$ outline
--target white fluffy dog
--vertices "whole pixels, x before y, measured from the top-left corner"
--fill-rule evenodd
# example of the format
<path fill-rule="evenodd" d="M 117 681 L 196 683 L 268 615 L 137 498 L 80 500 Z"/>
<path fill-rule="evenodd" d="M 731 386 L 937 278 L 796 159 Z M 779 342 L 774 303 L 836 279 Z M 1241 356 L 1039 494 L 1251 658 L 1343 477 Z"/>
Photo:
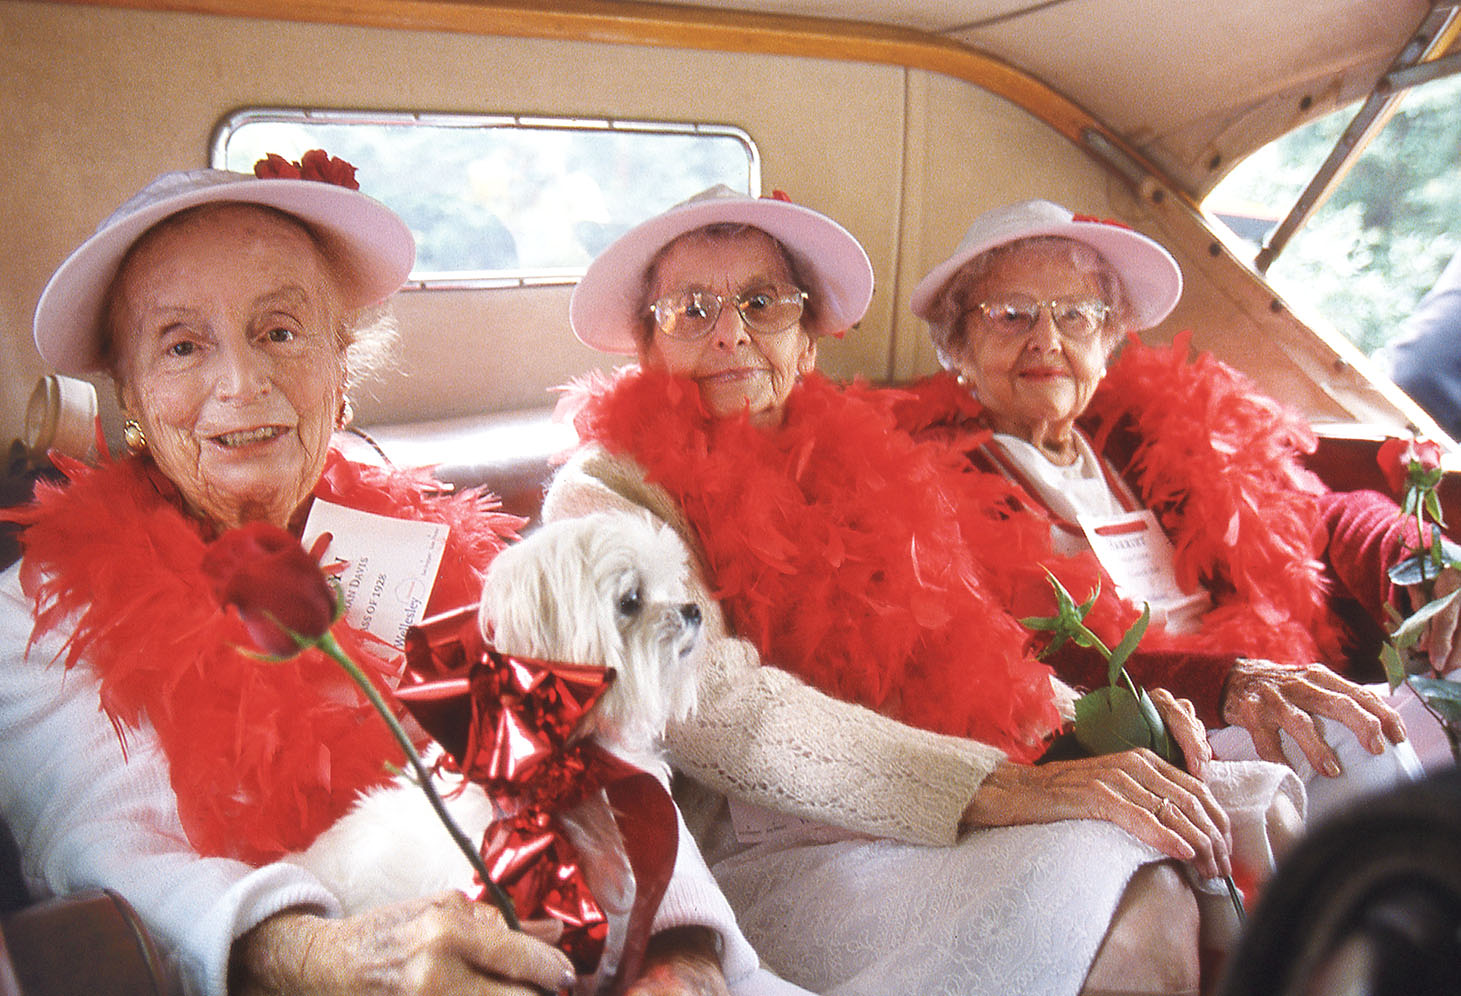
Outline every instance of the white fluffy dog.
<path fill-rule="evenodd" d="M 617 677 L 579 728 L 620 757 L 666 780 L 669 773 L 658 744 L 667 721 L 688 715 L 695 705 L 697 651 L 702 644 L 700 610 L 687 593 L 687 553 L 672 529 L 630 514 L 600 514 L 543 526 L 497 557 L 487 578 L 478 619 L 485 636 L 503 654 L 614 668 Z M 306 851 L 290 859 L 312 871 L 339 898 L 346 914 L 472 884 L 472 867 L 447 834 L 420 788 L 404 778 L 366 795 Z M 479 843 L 492 816 L 492 805 L 481 788 L 437 779 L 455 821 L 472 841 Z"/>

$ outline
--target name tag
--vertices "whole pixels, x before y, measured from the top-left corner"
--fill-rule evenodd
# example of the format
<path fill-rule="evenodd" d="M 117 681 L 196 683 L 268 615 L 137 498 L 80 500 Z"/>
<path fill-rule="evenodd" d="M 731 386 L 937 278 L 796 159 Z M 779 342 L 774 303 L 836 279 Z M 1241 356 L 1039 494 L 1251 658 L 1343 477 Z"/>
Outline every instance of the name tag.
<path fill-rule="evenodd" d="M 328 532 L 332 538 L 322 557 L 322 567 L 340 566 L 336 579 L 341 587 L 345 607 L 344 618 L 352 627 L 368 632 L 398 649 L 404 649 L 406 630 L 422 618 L 436 578 L 449 530 L 444 524 L 394 518 L 356 510 L 315 499 L 301 541 L 309 549 L 320 535 Z"/>
<path fill-rule="evenodd" d="M 1106 516 L 1081 516 L 1078 521 L 1093 551 L 1123 598 L 1138 604 L 1145 602 L 1150 605 L 1153 619 L 1175 632 L 1189 632 L 1196 629 L 1203 614 L 1211 604 L 1205 591 L 1185 592 L 1175 578 L 1175 549 L 1150 510 L 1141 510 Z"/>

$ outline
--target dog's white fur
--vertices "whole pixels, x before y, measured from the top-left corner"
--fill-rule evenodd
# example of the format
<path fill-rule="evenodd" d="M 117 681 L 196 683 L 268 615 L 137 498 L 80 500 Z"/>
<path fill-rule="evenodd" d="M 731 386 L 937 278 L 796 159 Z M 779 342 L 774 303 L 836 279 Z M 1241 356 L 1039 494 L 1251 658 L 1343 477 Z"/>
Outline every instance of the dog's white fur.
<path fill-rule="evenodd" d="M 603 514 L 546 525 L 496 558 L 486 581 L 478 624 L 500 653 L 604 666 L 616 670 L 616 679 L 580 730 L 639 767 L 664 770 L 657 744 L 668 721 L 688 716 L 695 704 L 694 652 L 700 645 L 700 611 L 687 593 L 688 570 L 686 549 L 672 529 L 634 514 Z"/>
<path fill-rule="evenodd" d="M 697 652 L 702 645 L 699 610 L 688 594 L 687 552 L 673 530 L 637 515 L 606 513 L 544 525 L 496 557 L 487 577 L 478 620 L 485 634 L 503 654 L 613 667 L 617 678 L 579 728 L 612 752 L 666 780 L 669 774 L 658 742 L 668 721 L 688 716 L 695 704 Z M 420 788 L 405 778 L 363 796 L 356 806 L 292 861 L 309 869 L 339 898 L 346 914 L 454 888 L 467 888 L 472 880 L 471 866 L 449 837 Z M 453 818 L 472 841 L 479 843 L 492 816 L 492 805 L 479 787 L 437 779 Z"/>

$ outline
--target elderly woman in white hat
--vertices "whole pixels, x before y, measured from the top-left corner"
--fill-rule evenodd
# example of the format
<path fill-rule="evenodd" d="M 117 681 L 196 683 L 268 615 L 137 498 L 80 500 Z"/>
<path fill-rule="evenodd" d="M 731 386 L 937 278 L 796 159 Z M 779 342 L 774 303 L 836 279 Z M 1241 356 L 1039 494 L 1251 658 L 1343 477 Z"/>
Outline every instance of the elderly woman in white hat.
<path fill-rule="evenodd" d="M 1316 661 L 1339 661 L 1342 627 L 1330 609 L 1334 595 L 1351 595 L 1379 616 L 1383 603 L 1397 596 L 1379 568 L 1404 557 L 1405 528 L 1392 503 L 1375 493 L 1329 494 L 1300 464 L 1313 436 L 1301 417 L 1262 397 L 1245 378 L 1206 355 L 1188 363 L 1186 334 L 1169 349 L 1148 349 L 1133 334 L 1159 324 L 1175 307 L 1183 284 L 1177 263 L 1158 243 L 1118 223 L 1083 217 L 1049 201 L 1034 200 L 992 210 L 976 219 L 958 248 L 916 286 L 911 307 L 926 320 L 946 373 L 918 386 L 919 400 L 902 410 L 902 424 L 923 437 L 960 438 L 972 465 L 1017 486 L 1019 511 L 1003 513 L 992 529 L 1011 536 L 1034 525 L 1042 546 L 1022 549 L 1004 571 L 1031 574 L 1029 585 L 1012 587 L 1010 611 L 1018 617 L 1045 613 L 1032 596 L 1050 592 L 1040 575 L 1048 566 L 1079 599 L 1100 585 L 1102 594 L 1088 620 L 1099 632 L 1118 636 L 1146 602 L 1155 622 L 1128 667 L 1136 682 L 1173 691 L 1210 727 L 1234 724 L 1215 738 L 1221 756 L 1257 756 L 1296 767 L 1308 786 L 1311 818 L 1361 789 L 1380 787 L 1417 770 L 1400 715 L 1376 695 Z M 1105 666 L 1095 653 L 1069 646 L 1051 660 L 1060 676 L 1079 687 L 1105 684 Z M 1213 750 L 1201 741 L 1183 745 L 1192 770 L 1200 771 Z M 1129 335 L 1131 340 L 1113 365 L 1110 358 Z"/>
<path fill-rule="evenodd" d="M 0 809 L 15 832 L 32 890 L 42 896 L 108 886 L 128 899 L 157 938 L 184 992 L 218 995 L 233 992 L 521 994 L 570 987 L 575 976 L 566 956 L 538 939 L 508 930 L 495 909 L 452 891 L 344 918 L 330 889 L 284 856 L 305 847 L 400 761 L 399 749 L 348 676 L 316 649 L 283 663 L 257 659 L 239 617 L 224 611 L 202 566 L 214 541 L 232 526 L 261 520 L 298 533 L 325 502 L 346 510 L 332 534 L 375 533 L 365 512 L 446 528 L 445 547 L 425 611 L 437 613 L 480 597 L 483 571 L 523 524 L 478 491 L 447 497 L 424 475 L 352 464 L 330 442 L 350 415 L 346 392 L 382 302 L 404 282 L 414 258 L 413 236 L 396 214 L 354 189 L 353 168 L 316 150 L 294 165 L 272 156 L 252 176 L 211 170 L 164 174 L 116 211 L 54 274 L 35 312 L 35 342 L 42 356 L 63 373 L 110 373 L 126 416 L 127 456 L 95 467 L 66 463 L 67 486 L 43 489 L 32 506 L 10 513 L 25 525 L 23 561 L 0 578 Z M 640 994 L 724 991 L 708 910 L 725 906 L 707 873 L 676 878 L 672 927 L 654 940 Z M 384 692 L 397 672 L 398 656 L 386 643 L 341 622 L 332 630 Z"/>
<path fill-rule="evenodd" d="M 549 520 L 607 509 L 643 509 L 677 529 L 697 555 L 697 596 L 710 640 L 696 715 L 668 735 L 672 762 L 683 775 L 681 804 L 748 937 L 773 968 L 804 987 L 827 994 L 1196 991 L 1198 910 L 1191 887 L 1166 859 L 1189 863 L 1204 878 L 1230 870 L 1230 822 L 1215 792 L 1188 773 L 1151 764 L 1135 753 L 1049 764 L 1061 787 L 1030 790 L 1019 779 L 1061 724 L 1070 691 L 1020 647 L 1027 634 L 1006 612 L 983 565 L 984 525 L 955 513 L 989 500 L 991 494 L 946 446 L 918 443 L 893 425 L 901 393 L 834 385 L 813 370 L 818 347 L 860 321 L 874 291 L 871 264 L 853 236 L 829 218 L 780 198 L 752 198 L 722 189 L 707 192 L 629 231 L 595 259 L 571 300 L 575 335 L 596 349 L 637 356 L 638 364 L 579 386 L 564 402 L 584 443 L 549 489 L 543 513 Z M 1264 819 L 1276 795 L 1302 805 L 1299 782 L 1281 767 L 1254 763 L 1246 841 L 1266 843 Z M 1175 727 L 1191 719 L 1163 698 Z"/>

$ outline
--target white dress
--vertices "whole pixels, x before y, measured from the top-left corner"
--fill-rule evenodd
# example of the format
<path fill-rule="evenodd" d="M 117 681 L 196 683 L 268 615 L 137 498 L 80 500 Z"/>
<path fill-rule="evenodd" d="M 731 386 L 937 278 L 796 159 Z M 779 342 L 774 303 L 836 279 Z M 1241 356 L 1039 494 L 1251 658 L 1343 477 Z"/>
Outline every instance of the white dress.
<path fill-rule="evenodd" d="M 687 778 L 677 788 L 677 799 L 744 931 L 766 963 L 781 976 L 825 996 L 1008 996 L 1071 996 L 1079 991 L 1132 873 L 1164 856 L 1108 822 L 1084 820 L 958 833 L 959 818 L 972 793 L 1003 755 L 988 746 L 907 727 L 864 708 L 834 700 L 775 667 L 763 666 L 753 647 L 728 633 L 719 605 L 699 581 L 695 589 L 710 644 L 695 717 L 670 731 L 671 760 Z M 696 540 L 666 492 L 647 482 L 636 463 L 590 448 L 559 471 L 544 505 L 544 520 L 615 510 L 652 514 L 675 527 L 693 550 Z M 1276 794 L 1286 794 L 1303 813 L 1303 789 L 1283 766 L 1252 762 L 1213 765 L 1212 788 L 1233 819 L 1236 852 L 1253 867 L 1272 867 L 1263 817 Z M 1210 907 L 1223 917 L 1225 895 Z"/>
<path fill-rule="evenodd" d="M 926 846 L 850 835 L 814 825 L 711 859 L 712 869 L 735 910 L 742 929 L 768 963 L 803 986 L 828 996 L 1019 994 L 1041 996 L 1078 993 L 1130 877 L 1140 866 L 1166 858 L 1113 824 L 1095 819 L 969 831 L 951 846 Z M 1271 799 L 1282 792 L 1303 812 L 1303 792 L 1296 777 L 1280 766 L 1256 762 L 1214 763 L 1208 785 L 1234 821 L 1235 851 L 1249 862 L 1273 863 L 1262 821 Z M 1216 882 L 1199 889 L 1205 934 L 1231 942 L 1237 928 L 1225 890 Z"/>

